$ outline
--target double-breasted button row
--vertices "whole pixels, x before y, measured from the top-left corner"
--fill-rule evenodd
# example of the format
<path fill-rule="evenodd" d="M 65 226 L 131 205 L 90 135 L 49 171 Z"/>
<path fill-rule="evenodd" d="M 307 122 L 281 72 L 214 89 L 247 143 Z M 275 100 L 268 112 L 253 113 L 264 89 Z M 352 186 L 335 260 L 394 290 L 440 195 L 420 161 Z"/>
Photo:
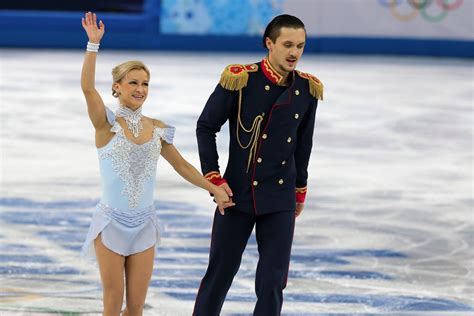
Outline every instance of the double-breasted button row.
<path fill-rule="evenodd" d="M 278 182 L 278 184 L 282 185 L 283 183 L 284 185 L 284 181 L 283 179 L 279 179 Z M 258 181 L 254 180 L 256 181 L 252 181 L 254 182 L 252 183 L 254 187 L 258 186 Z"/>
<path fill-rule="evenodd" d="M 267 92 L 268 91 L 270 90 L 270 86 L 269 85 L 265 85 L 264 88 Z M 300 93 L 300 92 L 299 90 L 295 90 L 294 92 L 297 97 Z"/>
<path fill-rule="evenodd" d="M 262 139 L 267 139 L 268 137 L 268 135 L 266 134 L 262 134 Z M 292 142 L 292 138 L 290 137 L 288 137 L 287 140 L 288 143 L 291 143 Z"/>

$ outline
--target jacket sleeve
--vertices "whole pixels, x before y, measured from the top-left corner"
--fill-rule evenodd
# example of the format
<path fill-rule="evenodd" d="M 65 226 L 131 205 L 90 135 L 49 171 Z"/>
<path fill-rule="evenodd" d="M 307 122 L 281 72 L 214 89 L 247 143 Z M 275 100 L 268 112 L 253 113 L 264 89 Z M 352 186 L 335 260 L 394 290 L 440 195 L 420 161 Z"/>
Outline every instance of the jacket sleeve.
<path fill-rule="evenodd" d="M 225 89 L 219 84 L 218 84 L 208 100 L 197 122 L 196 134 L 201 165 L 201 169 L 204 175 L 213 174 L 217 173 L 220 178 L 216 140 L 216 134 L 229 118 L 236 100 L 236 95 L 238 92 Z M 212 179 L 208 177 L 210 181 Z"/>
<path fill-rule="evenodd" d="M 296 177 L 296 201 L 303 204 L 306 194 L 307 186 L 308 170 L 307 172 L 310 157 L 313 143 L 313 136 L 315 121 L 316 111 L 319 99 L 313 98 L 310 107 L 306 113 L 300 126 L 299 125 L 297 140 L 297 147 L 295 151 L 295 160 L 297 176 Z"/>

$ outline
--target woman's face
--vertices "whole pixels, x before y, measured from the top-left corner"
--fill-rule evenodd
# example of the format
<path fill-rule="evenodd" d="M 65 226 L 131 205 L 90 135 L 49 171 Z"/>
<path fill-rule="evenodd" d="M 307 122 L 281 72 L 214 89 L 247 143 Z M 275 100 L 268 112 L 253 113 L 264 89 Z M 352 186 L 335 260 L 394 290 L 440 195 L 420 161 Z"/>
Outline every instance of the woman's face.
<path fill-rule="evenodd" d="M 138 70 L 134 69 L 134 70 L 129 71 L 121 81 L 114 83 L 114 89 L 119 95 L 120 104 L 128 107 L 132 109 L 137 109 L 143 104 L 147 97 L 148 93 L 149 78 L 147 72 L 142 69 Z"/>

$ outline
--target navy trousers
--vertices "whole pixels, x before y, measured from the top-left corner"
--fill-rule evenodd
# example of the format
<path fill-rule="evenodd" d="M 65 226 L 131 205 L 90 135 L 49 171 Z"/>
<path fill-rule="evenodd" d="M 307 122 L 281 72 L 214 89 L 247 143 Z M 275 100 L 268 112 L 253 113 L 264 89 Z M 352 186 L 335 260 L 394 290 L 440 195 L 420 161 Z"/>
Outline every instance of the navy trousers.
<path fill-rule="evenodd" d="M 193 316 L 210 316 L 219 315 L 227 293 L 240 266 L 242 254 L 255 224 L 256 227 L 256 238 L 258 246 L 259 258 L 256 274 L 255 289 L 257 300 L 253 316 L 275 316 L 280 315 L 283 301 L 283 290 L 286 286 L 294 231 L 295 217 L 294 210 L 257 216 L 252 214 L 235 210 L 227 210 L 223 216 L 216 210 L 213 223 L 209 262 L 206 273 L 202 280 L 196 299 Z"/>

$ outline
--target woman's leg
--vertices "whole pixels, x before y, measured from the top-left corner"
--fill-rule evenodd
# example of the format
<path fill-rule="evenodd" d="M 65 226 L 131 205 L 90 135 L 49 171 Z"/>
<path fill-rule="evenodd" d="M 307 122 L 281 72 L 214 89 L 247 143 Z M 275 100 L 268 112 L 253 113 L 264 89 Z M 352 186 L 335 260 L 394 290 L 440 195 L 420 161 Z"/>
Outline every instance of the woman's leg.
<path fill-rule="evenodd" d="M 122 307 L 124 290 L 124 269 L 125 257 L 113 252 L 103 245 L 100 234 L 95 240 L 95 250 L 101 277 L 103 289 L 103 294 L 104 316 L 115 316 L 119 315 Z"/>
<path fill-rule="evenodd" d="M 143 308 L 145 303 L 146 295 L 153 271 L 155 248 L 154 246 L 144 251 L 127 257 L 125 263 L 126 289 L 126 308 L 123 314 L 125 316 L 141 316 L 143 312 Z"/>

